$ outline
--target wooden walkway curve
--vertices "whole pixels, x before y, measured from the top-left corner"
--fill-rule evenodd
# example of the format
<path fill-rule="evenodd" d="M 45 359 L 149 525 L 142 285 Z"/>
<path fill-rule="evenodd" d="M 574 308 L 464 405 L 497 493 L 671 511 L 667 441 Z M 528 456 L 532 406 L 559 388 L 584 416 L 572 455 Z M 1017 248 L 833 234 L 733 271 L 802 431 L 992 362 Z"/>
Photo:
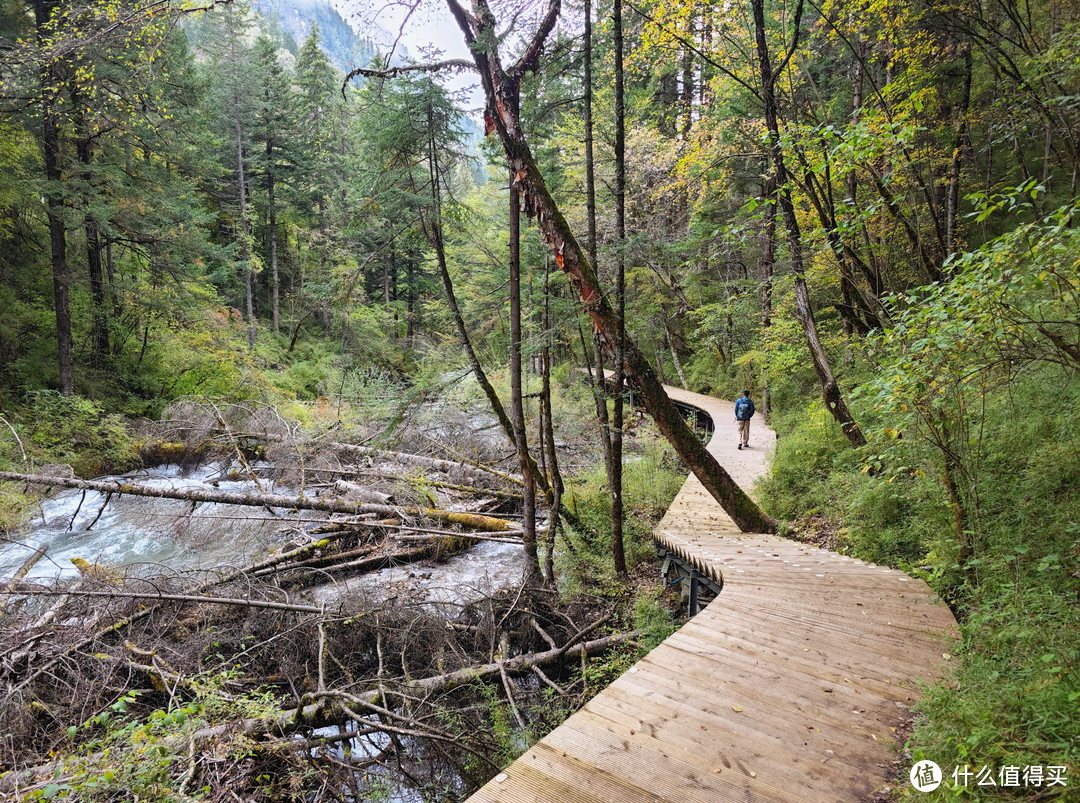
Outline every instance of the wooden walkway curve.
<path fill-rule="evenodd" d="M 723 592 L 683 627 L 471 797 L 471 803 L 636 803 L 640 801 L 783 801 L 793 803 L 867 801 L 892 780 L 897 730 L 910 720 L 909 706 L 918 696 L 918 681 L 939 678 L 956 622 L 924 582 L 898 572 L 776 536 L 742 533 L 691 475 L 654 533 L 657 541 L 723 582 Z M 731 403 L 668 387 L 670 397 L 711 414 L 716 428 L 709 449 L 746 490 L 765 469 L 765 459 L 776 438 L 757 415 L 752 424 L 750 450 L 738 450 Z"/>

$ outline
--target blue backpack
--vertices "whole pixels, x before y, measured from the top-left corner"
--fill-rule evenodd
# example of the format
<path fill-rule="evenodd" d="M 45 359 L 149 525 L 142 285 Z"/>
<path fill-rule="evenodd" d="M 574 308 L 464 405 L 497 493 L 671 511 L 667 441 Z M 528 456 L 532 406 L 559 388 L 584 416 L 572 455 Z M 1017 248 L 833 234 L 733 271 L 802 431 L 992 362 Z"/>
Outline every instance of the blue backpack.
<path fill-rule="evenodd" d="M 753 401 L 749 398 L 744 396 L 738 399 L 735 404 L 735 416 L 737 420 L 749 420 L 755 414 L 755 409 Z"/>

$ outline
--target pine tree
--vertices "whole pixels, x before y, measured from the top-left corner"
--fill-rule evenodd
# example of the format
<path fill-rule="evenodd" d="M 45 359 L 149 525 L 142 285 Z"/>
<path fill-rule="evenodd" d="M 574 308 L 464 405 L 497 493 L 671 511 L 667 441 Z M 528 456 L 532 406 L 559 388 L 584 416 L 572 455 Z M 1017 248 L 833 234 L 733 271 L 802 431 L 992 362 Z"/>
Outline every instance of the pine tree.
<path fill-rule="evenodd" d="M 278 226 L 279 186 L 294 162 L 291 136 L 294 130 L 294 100 L 290 85 L 290 77 L 280 62 L 277 45 L 264 33 L 255 42 L 252 58 L 253 69 L 259 85 L 253 129 L 257 169 L 264 176 L 266 195 L 265 201 L 267 224 L 267 261 L 270 273 L 269 286 L 272 325 L 274 332 L 279 332 L 280 322 L 279 238 Z"/>
<path fill-rule="evenodd" d="M 217 109 L 216 127 L 222 139 L 222 163 L 232 171 L 234 207 L 232 239 L 236 246 L 239 258 L 235 264 L 243 285 L 244 314 L 247 325 L 249 349 L 253 350 L 256 342 L 255 293 L 254 277 L 256 270 L 250 215 L 252 131 L 255 126 L 256 104 L 259 94 L 254 78 L 251 52 L 245 41 L 255 22 L 247 3 L 234 3 L 214 12 L 207 30 L 206 48 L 210 57 L 212 97 Z"/>

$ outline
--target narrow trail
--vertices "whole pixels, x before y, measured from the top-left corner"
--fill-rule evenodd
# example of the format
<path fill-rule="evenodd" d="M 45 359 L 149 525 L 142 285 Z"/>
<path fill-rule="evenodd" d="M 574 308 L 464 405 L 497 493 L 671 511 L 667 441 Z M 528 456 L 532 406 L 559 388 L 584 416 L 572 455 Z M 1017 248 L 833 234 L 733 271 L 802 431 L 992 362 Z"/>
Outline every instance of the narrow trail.
<path fill-rule="evenodd" d="M 720 595 L 672 636 L 470 798 L 470 802 L 562 803 L 659 801 L 827 803 L 870 800 L 893 780 L 897 732 L 910 720 L 909 706 L 919 697 L 919 682 L 939 678 L 957 622 L 926 584 L 903 573 L 776 536 L 742 533 L 691 475 L 653 534 L 658 542 L 724 585 Z M 745 490 L 764 472 L 776 436 L 757 415 L 751 424 L 750 449 L 738 450 L 732 403 L 667 386 L 669 397 L 709 413 L 716 429 L 708 448 Z"/>

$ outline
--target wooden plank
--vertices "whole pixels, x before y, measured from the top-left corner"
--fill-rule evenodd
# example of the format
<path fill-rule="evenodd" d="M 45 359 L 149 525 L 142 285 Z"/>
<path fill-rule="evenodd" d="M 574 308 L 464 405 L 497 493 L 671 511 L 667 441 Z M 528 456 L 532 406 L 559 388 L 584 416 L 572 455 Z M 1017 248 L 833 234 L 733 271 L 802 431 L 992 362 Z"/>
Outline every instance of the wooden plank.
<path fill-rule="evenodd" d="M 801 648 L 794 652 L 771 649 L 775 646 L 758 638 L 748 639 L 733 633 L 726 627 L 719 645 L 723 651 L 733 656 L 738 653 L 740 657 L 731 660 L 751 660 L 760 651 L 768 652 L 772 660 L 781 666 L 790 666 L 793 670 L 808 676 L 817 678 L 820 682 L 845 685 L 856 683 L 871 690 L 875 694 L 896 701 L 911 700 L 914 690 L 904 686 L 902 682 L 911 682 L 912 678 L 904 678 L 887 666 L 875 666 L 872 674 L 866 674 L 860 669 L 856 670 L 817 647 Z M 681 643 L 672 640 L 664 644 L 677 648 Z"/>
<path fill-rule="evenodd" d="M 788 801 L 791 797 L 768 783 L 756 769 L 743 763 L 726 773 L 723 767 L 704 767 L 685 764 L 667 752 L 646 750 L 610 731 L 576 715 L 545 738 L 545 742 L 554 749 L 587 755 L 592 764 L 608 774 L 629 774 L 642 786 L 656 792 L 662 799 L 676 801 L 700 801 L 706 803 L 731 800 Z M 600 745 L 606 745 L 605 752 L 594 748 Z"/>
<path fill-rule="evenodd" d="M 748 713 L 736 714 L 732 706 L 714 703 L 698 707 L 687 701 L 674 700 L 663 688 L 658 694 L 650 678 L 635 678 L 635 683 L 612 687 L 591 701 L 585 710 L 604 714 L 614 721 L 620 721 L 633 738 L 640 740 L 651 738 L 713 757 L 711 766 L 715 768 L 717 760 L 726 767 L 748 755 L 766 755 L 773 764 L 779 754 L 790 776 L 801 780 L 809 779 L 823 791 L 847 784 L 851 774 L 857 770 L 846 764 L 845 757 L 852 755 L 852 748 L 861 750 L 863 740 L 853 740 L 850 733 L 833 728 L 797 727 L 798 720 L 789 720 L 785 731 L 761 728 L 755 709 L 743 709 Z M 797 752 L 790 750 L 792 741 L 798 739 L 804 748 Z M 780 767 L 775 765 L 771 771 L 779 774 Z M 862 762 L 858 762 L 858 771 L 862 772 Z"/>
<path fill-rule="evenodd" d="M 784 682 L 763 682 L 759 688 L 748 682 L 737 683 L 724 676 L 710 697 L 706 687 L 677 681 L 671 674 L 662 673 L 658 671 L 636 673 L 630 681 L 612 690 L 617 694 L 631 687 L 650 703 L 669 709 L 681 701 L 690 710 L 706 712 L 719 723 L 748 732 L 756 732 L 769 739 L 802 741 L 810 733 L 822 734 L 839 745 L 839 749 L 856 746 L 865 747 L 867 741 L 880 741 L 883 747 L 890 738 L 890 728 L 901 726 L 904 711 L 881 701 L 831 699 L 823 692 L 821 701 L 804 693 L 799 695 Z"/>
<path fill-rule="evenodd" d="M 823 777 L 824 773 L 807 766 L 796 767 L 790 760 L 789 751 L 782 740 L 771 744 L 757 739 L 740 740 L 724 736 L 723 732 L 715 727 L 707 733 L 713 737 L 711 743 L 692 742 L 681 737 L 675 728 L 669 727 L 654 737 L 647 729 L 633 729 L 633 718 L 627 718 L 610 706 L 587 708 L 575 724 L 580 728 L 584 722 L 603 730 L 584 734 L 600 741 L 608 741 L 606 734 L 625 738 L 629 748 L 639 748 L 642 755 L 660 756 L 679 763 L 693 784 L 701 783 L 697 777 L 723 781 L 724 770 L 728 770 L 730 778 L 745 777 L 769 785 L 782 794 L 809 793 L 826 798 L 838 785 L 845 786 L 851 782 L 850 773 L 832 773 L 830 777 Z"/>

